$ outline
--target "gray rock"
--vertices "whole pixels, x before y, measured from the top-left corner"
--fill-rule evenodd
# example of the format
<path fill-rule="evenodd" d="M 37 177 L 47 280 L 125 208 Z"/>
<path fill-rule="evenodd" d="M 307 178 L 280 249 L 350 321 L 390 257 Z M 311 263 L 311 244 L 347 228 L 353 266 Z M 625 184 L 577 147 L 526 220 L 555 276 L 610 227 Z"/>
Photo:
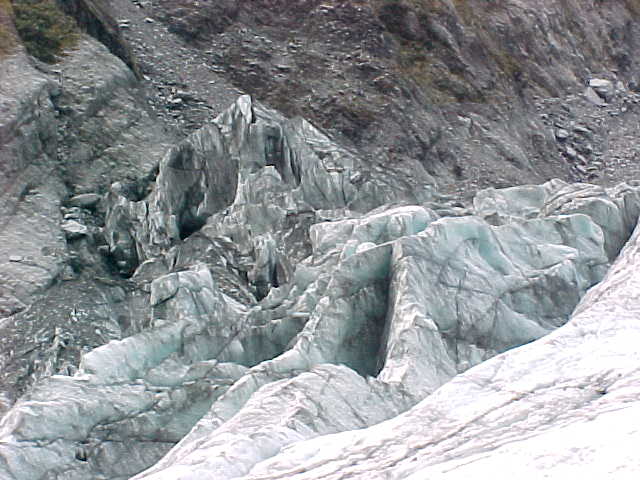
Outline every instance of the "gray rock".
<path fill-rule="evenodd" d="M 61 225 L 67 225 L 71 237 L 84 234 L 85 228 L 94 233 L 102 220 L 74 205 L 61 217 L 61 200 L 70 197 L 66 185 L 73 185 L 77 191 L 101 191 L 110 183 L 108 179 L 124 176 L 134 179 L 144 178 L 153 167 L 158 150 L 164 151 L 163 143 L 173 136 L 150 117 L 136 92 L 137 84 L 130 70 L 103 46 L 89 37 L 80 36 L 78 47 L 65 56 L 54 71 L 39 64 L 37 71 L 21 50 L 0 60 L 0 98 L 4 120 L 0 129 L 0 317 L 11 317 L 0 323 L 0 386 L 1 410 L 6 409 L 30 388 L 32 383 L 60 372 L 67 374 L 76 370 L 81 352 L 98 346 L 144 324 L 148 314 L 139 308 L 140 296 L 136 293 L 125 300 L 117 290 L 122 287 L 103 270 L 103 263 L 94 253 L 93 240 L 68 243 Z M 20 262 L 7 261 L 11 255 L 23 258 Z M 115 157 L 123 162 L 114 165 Z"/>
<path fill-rule="evenodd" d="M 89 234 L 89 229 L 84 225 L 74 220 L 67 220 L 61 224 L 61 228 L 64 232 L 68 240 L 73 240 Z"/>
<path fill-rule="evenodd" d="M 556 139 L 561 142 L 562 142 L 566 141 L 569 137 L 569 132 L 566 130 L 561 128 L 556 130 L 555 135 Z"/>
<path fill-rule="evenodd" d="M 589 87 L 595 91 L 599 96 L 605 100 L 607 100 L 611 97 L 614 92 L 614 86 L 612 82 L 608 80 L 594 78 L 589 80 Z"/>
<path fill-rule="evenodd" d="M 67 202 L 68 206 L 72 206 L 86 208 L 90 208 L 96 206 L 102 197 L 99 194 L 89 193 L 85 194 L 76 195 L 70 198 Z"/>
<path fill-rule="evenodd" d="M 574 159 L 576 158 L 578 154 L 576 150 L 572 147 L 571 146 L 567 146 L 565 150 L 565 152 L 568 158 L 573 160 Z"/>
<path fill-rule="evenodd" d="M 593 88 L 589 87 L 587 87 L 584 92 L 584 95 L 587 100 L 595 105 L 602 106 L 606 105 L 607 104 L 606 100 L 599 95 Z"/>
<path fill-rule="evenodd" d="M 67 183 L 74 186 L 75 192 L 105 192 L 111 183 L 125 179 L 133 184 L 144 185 L 153 174 L 159 162 L 176 139 L 175 133 L 165 128 L 159 120 L 150 114 L 146 101 L 139 91 L 140 85 L 127 65 L 111 54 L 106 47 L 89 37 L 82 36 L 78 45 L 59 66 L 61 72 L 58 79 L 61 90 L 55 100 L 57 110 L 65 112 L 52 125 L 58 129 L 59 141 L 58 156 L 64 167 L 63 174 Z"/>
<path fill-rule="evenodd" d="M 36 70 L 23 54 L 16 54 L 2 60 L 0 101 L 3 111 L 0 127 L 0 232 L 0 318 L 15 314 L 17 306 L 30 304 L 36 294 L 49 285 L 63 269 L 62 256 L 47 255 L 42 252 L 65 252 L 65 239 L 60 230 L 60 198 L 66 194 L 65 188 L 55 174 L 55 156 L 57 147 L 56 124 L 50 93 L 55 85 L 43 74 Z M 11 255 L 29 258 L 29 262 L 10 262 Z"/>
<path fill-rule="evenodd" d="M 87 32 L 105 45 L 113 54 L 121 59 L 139 79 L 141 74 L 135 55 L 131 46 L 124 37 L 115 18 L 114 9 L 111 4 L 106 4 L 100 0 L 70 0 L 62 5 L 63 10 L 69 15 L 75 18 L 76 22 Z M 130 23 L 125 18 L 124 23 Z"/>

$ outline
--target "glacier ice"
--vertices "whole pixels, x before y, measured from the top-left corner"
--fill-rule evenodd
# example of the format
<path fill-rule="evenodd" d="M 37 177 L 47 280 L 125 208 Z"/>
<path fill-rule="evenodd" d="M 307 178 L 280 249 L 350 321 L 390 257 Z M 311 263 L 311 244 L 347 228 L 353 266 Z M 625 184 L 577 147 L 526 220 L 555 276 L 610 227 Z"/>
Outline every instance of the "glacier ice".
<path fill-rule="evenodd" d="M 417 198 L 300 119 L 289 120 L 243 96 L 227 112 L 165 154 L 149 191 L 140 199 L 116 183 L 106 197 L 106 256 L 136 290 L 137 300 L 149 312 L 148 319 L 104 345 L 84 353 L 78 372 L 42 379 L 3 416 L 0 425 L 0 477 L 15 480 L 121 479 L 190 480 L 245 478 L 419 478 L 487 472 L 498 464 L 486 451 L 508 463 L 528 452 L 530 472 L 545 471 L 541 457 L 573 431 L 592 439 L 607 420 L 621 428 L 601 438 L 635 438 L 616 407 L 633 414 L 634 303 L 637 233 L 619 256 L 640 214 L 639 188 L 623 184 L 611 189 L 554 180 L 542 185 L 482 190 L 469 211 L 439 208 L 428 188 Z M 618 464 L 630 451 L 621 448 L 610 465 Z M 549 465 L 569 455 L 560 449 Z M 567 472 L 585 471 L 568 461 Z"/>

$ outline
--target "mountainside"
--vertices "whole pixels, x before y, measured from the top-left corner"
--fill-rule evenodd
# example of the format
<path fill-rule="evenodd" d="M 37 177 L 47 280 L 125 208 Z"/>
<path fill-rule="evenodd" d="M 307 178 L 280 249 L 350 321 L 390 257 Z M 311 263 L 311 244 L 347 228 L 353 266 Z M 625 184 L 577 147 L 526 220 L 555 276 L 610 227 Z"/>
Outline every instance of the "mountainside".
<path fill-rule="evenodd" d="M 446 479 L 467 478 L 637 478 L 640 465 L 631 447 L 638 438 L 638 309 L 637 264 L 640 175 L 636 144 L 640 119 L 640 68 L 634 52 L 640 43 L 640 3 L 633 0 L 504 0 L 234 1 L 146 0 L 0 1 L 0 480 Z"/>
<path fill-rule="evenodd" d="M 173 71 L 181 83 L 217 107 L 221 92 L 210 93 L 209 82 L 230 84 L 288 115 L 300 115 L 337 136 L 341 142 L 355 148 L 371 162 L 428 173 L 439 181 L 440 190 L 468 196 L 481 187 L 541 182 L 555 177 L 576 181 L 594 180 L 611 184 L 625 178 L 605 169 L 614 160 L 607 148 L 592 144 L 593 151 L 581 151 L 582 159 L 567 156 L 548 127 L 558 121 L 565 130 L 571 121 L 584 121 L 601 110 L 573 97 L 583 93 L 591 78 L 613 80 L 613 86 L 605 96 L 614 97 L 618 80 L 623 83 L 618 92 L 636 88 L 638 64 L 632 52 L 638 47 L 639 4 L 632 1 L 396 1 L 200 2 L 170 0 L 147 4 L 126 14 L 131 20 L 124 34 L 137 43 L 143 69 L 151 76 Z M 179 56 L 186 69 L 165 56 L 157 64 L 156 35 L 178 35 L 186 47 Z M 618 135 L 590 124 L 597 140 L 606 143 Z M 547 98 L 555 98 L 559 111 L 546 118 Z M 621 114 L 615 100 L 607 113 Z M 208 75 L 199 67 L 203 61 L 213 71 Z M 143 16 L 163 23 L 146 24 Z M 166 80 L 157 81 L 166 94 Z"/>

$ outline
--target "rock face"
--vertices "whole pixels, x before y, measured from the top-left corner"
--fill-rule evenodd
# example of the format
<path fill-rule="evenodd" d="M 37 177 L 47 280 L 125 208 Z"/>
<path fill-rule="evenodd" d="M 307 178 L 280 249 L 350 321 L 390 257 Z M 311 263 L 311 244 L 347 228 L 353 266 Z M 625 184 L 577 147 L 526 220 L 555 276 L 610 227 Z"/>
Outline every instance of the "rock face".
<path fill-rule="evenodd" d="M 291 116 L 300 115 L 352 147 L 370 163 L 416 171 L 423 170 L 438 179 L 442 190 L 469 196 L 487 186 L 543 182 L 555 177 L 570 181 L 596 181 L 609 187 L 625 179 L 621 171 L 634 168 L 632 149 L 620 153 L 616 144 L 625 140 L 621 129 L 601 130 L 594 124 L 594 140 L 602 140 L 602 148 L 583 156 L 588 162 L 569 162 L 553 137 L 554 121 L 548 122 L 546 99 L 557 103 L 560 115 L 572 121 L 585 120 L 603 108 L 636 123 L 636 108 L 620 109 L 620 96 L 626 96 L 637 81 L 638 63 L 633 53 L 639 45 L 638 20 L 640 12 L 634 1 L 518 0 L 487 2 L 479 0 L 441 0 L 426 2 L 403 0 L 332 1 L 310 0 L 300 1 L 262 0 L 249 3 L 227 0 L 205 4 L 192 0 L 159 0 L 140 12 L 127 11 L 133 22 L 124 34 L 138 44 L 144 70 L 158 74 L 158 87 L 165 93 L 173 88 L 161 73 L 187 65 L 188 73 L 180 77 L 180 88 L 207 100 L 219 113 L 219 101 L 208 93 L 212 88 L 231 103 L 232 99 L 218 86 L 230 83 L 260 101 Z M 159 40 L 166 41 L 173 31 L 181 53 L 176 66 L 163 54 L 159 65 L 149 52 Z M 619 152 L 628 166 L 607 173 L 607 162 L 619 164 Z M 175 111 L 189 122 L 191 109 L 185 105 Z M 157 20 L 153 27 L 145 25 L 143 19 L 151 15 Z M 127 0 L 115 0 L 119 8 L 126 9 Z M 208 71 L 198 68 L 203 62 L 210 67 Z"/>
<path fill-rule="evenodd" d="M 138 86 L 132 72 L 95 40 L 85 37 L 55 70 L 42 66 L 36 69 L 20 50 L 1 61 L 2 90 L 0 97 L 3 121 L 0 127 L 0 225 L 0 318 L 7 319 L 0 322 L 0 412 L 15 401 L 34 380 L 58 371 L 77 368 L 81 352 L 121 336 L 128 326 L 142 320 L 145 314 L 130 316 L 137 308 L 137 301 L 125 293 L 130 287 L 110 277 L 109 268 L 96 253 L 104 241 L 100 230 L 104 222 L 99 201 L 108 185 L 117 179 L 128 185 L 142 183 L 152 173 L 173 135 L 150 116 L 136 90 Z M 65 200 L 74 193 L 95 196 L 91 202 L 76 204 Z"/>
<path fill-rule="evenodd" d="M 60 270 L 60 263 L 42 251 L 64 248 L 64 240 L 59 233 L 59 192 L 65 188 L 55 178 L 45 182 L 40 193 L 33 191 L 41 177 L 47 177 L 51 169 L 50 163 L 56 152 L 56 136 L 53 107 L 48 94 L 54 85 L 31 67 L 23 56 L 18 55 L 3 62 L 6 91 L 1 98 L 4 121 L 0 127 L 1 188 L 2 229 L 0 229 L 1 269 L 0 316 L 5 317 L 23 309 L 29 302 L 29 296 L 37 289 L 48 285 Z M 16 87 L 19 81 L 23 87 Z"/>
<path fill-rule="evenodd" d="M 73 1 L 57 2 L 66 13 L 75 18 L 78 24 L 90 35 L 99 41 L 107 47 L 111 53 L 121 59 L 131 70 L 136 76 L 140 77 L 141 73 L 138 66 L 137 61 L 130 46 L 124 38 L 121 31 L 108 3 L 101 0 L 71 0 Z"/>
<path fill-rule="evenodd" d="M 257 95 L 240 95 L 214 118 L 202 100 L 167 71 L 143 83 L 125 63 L 87 35 L 55 68 L 31 62 L 19 47 L 0 63 L 0 480 L 413 479 L 578 477 L 635 478 L 639 469 L 635 451 L 638 386 L 637 311 L 640 186 L 634 181 L 608 186 L 566 182 L 614 169 L 603 185 L 638 170 L 632 159 L 636 95 L 630 89 L 637 67 L 628 49 L 635 44 L 638 9 L 633 2 L 584 2 L 584 24 L 576 24 L 577 2 L 380 2 L 224 2 L 203 6 L 184 2 L 130 3 L 159 42 L 144 49 L 164 48 L 163 68 L 200 49 L 198 42 L 212 42 L 219 77 Z M 103 42 L 125 42 L 103 3 L 71 2 L 87 25 L 102 26 Z M 303 118 L 281 114 L 254 97 L 309 116 L 322 130 Z M 129 33 L 142 31 L 136 18 L 117 21 Z M 506 188 L 501 185 L 549 178 L 558 173 L 564 178 Z M 195 85 L 223 91 L 205 76 L 193 79 Z M 533 95 L 564 95 L 574 89 L 570 101 Z M 175 34 L 192 42 L 175 50 Z M 185 61 L 185 77 L 199 70 Z M 621 153 L 613 163 L 603 149 Z M 197 115 L 182 115 L 197 104 Z M 161 97 L 170 107 L 157 110 Z"/>

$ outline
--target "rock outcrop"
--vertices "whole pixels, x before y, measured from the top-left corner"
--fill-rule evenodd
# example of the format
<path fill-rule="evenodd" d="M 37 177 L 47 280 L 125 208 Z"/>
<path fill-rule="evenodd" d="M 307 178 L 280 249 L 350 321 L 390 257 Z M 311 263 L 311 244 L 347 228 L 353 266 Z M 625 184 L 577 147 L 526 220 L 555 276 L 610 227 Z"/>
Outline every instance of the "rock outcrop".
<path fill-rule="evenodd" d="M 108 3 L 103 0 L 70 0 L 57 2 L 59 6 L 68 14 L 73 17 L 81 28 L 97 40 L 108 48 L 111 53 L 122 60 L 139 79 L 142 76 L 136 59 L 131 47 L 124 37 L 118 25 L 118 21 L 113 17 L 114 13 Z"/>
<path fill-rule="evenodd" d="M 484 187 L 543 182 L 555 177 L 568 181 L 593 181 L 609 187 L 625 180 L 624 171 L 635 171 L 632 148 L 620 150 L 618 144 L 625 142 L 624 127 L 605 129 L 588 119 L 618 114 L 628 126 L 637 122 L 636 104 L 623 102 L 637 84 L 638 64 L 633 53 L 639 45 L 638 19 L 640 11 L 634 1 L 564 0 L 510 0 L 489 2 L 478 0 L 416 2 L 408 0 L 326 1 L 261 0 L 249 3 L 226 0 L 207 5 L 191 0 L 169 1 L 161 0 L 136 11 L 129 9 L 130 26 L 124 34 L 136 44 L 146 70 L 157 74 L 157 85 L 164 97 L 175 88 L 165 74 L 188 64 L 177 88 L 206 101 L 219 112 L 219 101 L 208 92 L 232 102 L 227 89 L 219 87 L 230 83 L 256 99 L 288 115 L 300 115 L 352 147 L 371 164 L 429 173 L 439 181 L 441 190 L 469 197 Z M 570 158 L 554 136 L 555 122 L 572 134 L 572 122 L 590 122 L 592 150 Z M 164 41 L 176 31 L 179 67 L 168 58 L 149 54 L 158 41 Z M 174 112 L 189 123 L 193 109 L 182 103 Z M 608 85 L 605 99 L 588 85 Z M 125 10 L 129 0 L 115 0 Z M 149 25 L 144 21 L 150 14 L 156 23 Z M 610 163 L 616 163 L 615 171 L 607 171 Z"/>
<path fill-rule="evenodd" d="M 39 288 L 48 285 L 60 270 L 59 262 L 42 253 L 43 248 L 55 249 L 64 247 L 64 239 L 59 235 L 59 192 L 62 186 L 54 180 L 47 182 L 37 199 L 33 190 L 42 177 L 48 177 L 52 168 L 51 164 L 56 152 L 56 136 L 53 107 L 49 95 L 54 85 L 47 78 L 31 67 L 23 55 L 17 55 L 3 61 L 3 89 L 1 102 L 4 121 L 0 126 L 0 167 L 1 171 L 0 182 L 2 222 L 3 226 L 0 230 L 2 290 L 0 294 L 0 315 L 4 317 L 17 312 L 29 303 L 29 295 Z M 14 221 L 11 217 L 18 217 L 21 221 Z M 26 265 L 21 262 L 26 257 Z M 33 234 L 27 236 L 28 230 Z"/>
<path fill-rule="evenodd" d="M 139 86 L 130 70 L 104 47 L 89 37 L 83 37 L 74 51 L 55 67 L 36 65 L 19 48 L 13 55 L 1 60 L 1 80 L 0 103 L 4 118 L 0 130 L 0 319 L 0 337 L 0 412 L 12 403 L 38 378 L 78 365 L 81 352 L 117 338 L 132 324 L 145 323 L 137 310 L 137 301 L 124 293 L 131 288 L 110 278 L 109 266 L 102 263 L 97 252 L 102 243 L 101 194 L 117 179 L 129 185 L 141 185 L 154 171 L 161 155 L 174 137 L 148 113 L 137 91 Z"/>

